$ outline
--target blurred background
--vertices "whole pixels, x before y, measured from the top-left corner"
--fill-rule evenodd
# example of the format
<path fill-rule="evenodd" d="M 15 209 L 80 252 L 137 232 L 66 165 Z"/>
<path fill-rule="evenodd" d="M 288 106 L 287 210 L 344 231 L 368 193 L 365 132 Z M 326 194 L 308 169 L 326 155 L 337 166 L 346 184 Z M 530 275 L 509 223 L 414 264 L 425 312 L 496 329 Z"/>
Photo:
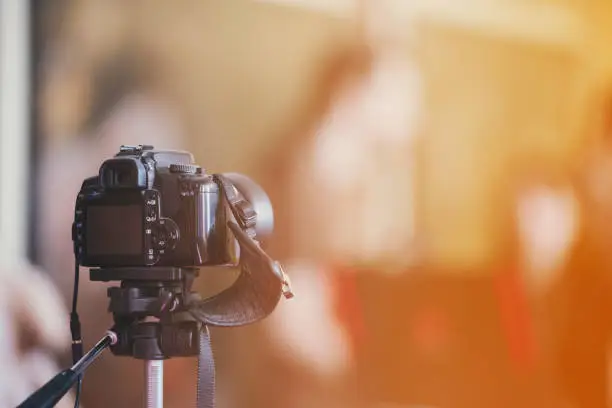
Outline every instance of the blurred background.
<path fill-rule="evenodd" d="M 83 179 L 96 174 L 101 161 L 115 154 L 121 144 L 151 144 L 159 148 L 186 149 L 210 172 L 240 171 L 257 181 L 268 193 L 275 208 L 276 228 L 269 252 L 285 264 L 297 297 L 281 304 L 269 319 L 250 327 L 212 331 L 218 369 L 218 406 L 241 408 L 431 407 L 444 408 L 550 407 L 601 408 L 612 406 L 612 250 L 612 3 L 601 0 L 183 0 L 175 1 L 147 0 L 0 0 L 0 244 L 5 281 L 26 263 L 37 271 L 23 286 L 39 279 L 52 283 L 42 289 L 68 307 L 72 286 L 72 247 L 70 230 L 74 200 Z M 132 407 L 142 404 L 142 363 L 108 353 L 87 372 L 81 402 L 84 407 Z M 104 284 L 82 281 L 80 309 L 86 347 L 90 347 L 112 323 Z M 166 362 L 165 397 L 169 408 L 195 404 L 195 361 L 177 359 Z M 213 293 L 236 277 L 232 272 L 209 270 L 195 283 L 201 293 Z M 1 333 L 16 332 L 18 350 L 31 343 L 32 331 L 8 328 L 36 325 L 27 318 L 0 319 Z M 68 342 L 49 352 L 59 368 L 70 364 Z M 0 365 L 0 382 L 10 383 L 10 366 Z M 67 323 L 53 329 L 68 332 Z"/>

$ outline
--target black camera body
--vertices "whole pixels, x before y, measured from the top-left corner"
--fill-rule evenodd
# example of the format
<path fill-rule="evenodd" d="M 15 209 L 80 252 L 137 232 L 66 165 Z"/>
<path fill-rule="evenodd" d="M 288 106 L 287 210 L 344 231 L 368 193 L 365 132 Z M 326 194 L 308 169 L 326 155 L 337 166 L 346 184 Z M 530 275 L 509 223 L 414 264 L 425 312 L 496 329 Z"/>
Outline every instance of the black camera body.
<path fill-rule="evenodd" d="M 231 215 L 217 178 L 204 172 L 194 161 L 192 154 L 187 152 L 156 150 L 151 146 L 122 146 L 118 154 L 101 165 L 98 176 L 84 180 L 76 201 L 74 221 L 72 231 L 75 254 L 81 266 L 106 268 L 162 266 L 185 267 L 218 266 L 234 266 L 238 265 L 239 245 L 226 226 Z"/>

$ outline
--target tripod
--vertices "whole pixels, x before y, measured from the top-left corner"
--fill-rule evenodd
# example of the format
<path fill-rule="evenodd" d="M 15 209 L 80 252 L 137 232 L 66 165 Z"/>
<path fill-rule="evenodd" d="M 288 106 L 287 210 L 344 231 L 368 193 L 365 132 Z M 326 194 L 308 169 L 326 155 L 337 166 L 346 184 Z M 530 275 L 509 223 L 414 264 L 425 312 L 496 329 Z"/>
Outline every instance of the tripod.
<path fill-rule="evenodd" d="M 117 334 L 117 341 L 109 347 L 114 355 L 132 357 L 144 361 L 145 373 L 145 407 L 150 408 L 161 408 L 163 404 L 163 361 L 170 358 L 199 356 L 198 403 L 200 407 L 212 407 L 214 402 L 214 363 L 207 328 L 189 314 L 186 307 L 192 302 L 199 301 L 200 297 L 191 291 L 191 287 L 198 274 L 197 268 L 154 267 L 152 268 L 129 268 L 95 269 L 90 271 L 90 281 L 121 281 L 121 286 L 109 288 L 107 294 L 110 300 L 109 310 L 113 315 L 114 324 L 111 331 Z"/>
<path fill-rule="evenodd" d="M 108 288 L 109 310 L 113 315 L 114 324 L 110 332 L 73 366 L 57 375 L 23 402 L 18 408 L 51 408 L 63 397 L 78 380 L 88 366 L 109 346 L 114 355 L 132 357 L 144 361 L 147 408 L 162 407 L 163 393 L 163 360 L 175 357 L 199 356 L 197 398 L 199 408 L 214 408 L 215 367 L 207 326 L 236 327 L 254 323 L 263 319 L 273 311 L 282 296 L 288 299 L 293 297 L 291 285 L 280 264 L 272 259 L 235 223 L 227 222 L 241 246 L 240 274 L 233 285 L 214 296 L 203 300 L 190 289 L 198 273 L 198 268 L 162 267 L 130 267 L 90 269 L 90 281 L 121 281 L 121 286 Z"/>
<path fill-rule="evenodd" d="M 165 267 L 144 268 L 92 269 L 89 277 L 93 281 L 121 281 L 121 286 L 108 288 L 109 310 L 113 314 L 114 326 L 84 357 L 71 368 L 59 374 L 21 404 L 18 408 L 49 408 L 54 406 L 70 389 L 93 361 L 108 347 L 114 355 L 132 357 L 144 361 L 145 373 L 145 408 L 163 408 L 163 360 L 175 357 L 199 356 L 197 398 L 199 408 L 212 408 L 214 404 L 214 384 L 215 378 L 214 361 L 207 327 L 189 315 L 187 308 L 190 302 L 200 300 L 199 296 L 191 291 L 192 283 L 198 273 L 198 269 Z"/>

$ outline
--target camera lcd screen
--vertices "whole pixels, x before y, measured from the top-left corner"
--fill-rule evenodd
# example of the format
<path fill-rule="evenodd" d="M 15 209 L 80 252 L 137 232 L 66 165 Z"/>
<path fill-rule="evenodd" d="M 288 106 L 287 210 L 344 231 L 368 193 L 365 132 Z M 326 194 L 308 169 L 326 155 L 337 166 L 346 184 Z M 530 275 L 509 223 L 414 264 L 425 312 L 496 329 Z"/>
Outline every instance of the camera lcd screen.
<path fill-rule="evenodd" d="M 87 213 L 86 238 L 88 255 L 93 256 L 108 256 L 117 255 L 121 256 L 142 254 L 143 250 L 143 208 L 139 205 L 129 205 L 117 206 L 104 205 L 100 206 L 88 206 Z"/>

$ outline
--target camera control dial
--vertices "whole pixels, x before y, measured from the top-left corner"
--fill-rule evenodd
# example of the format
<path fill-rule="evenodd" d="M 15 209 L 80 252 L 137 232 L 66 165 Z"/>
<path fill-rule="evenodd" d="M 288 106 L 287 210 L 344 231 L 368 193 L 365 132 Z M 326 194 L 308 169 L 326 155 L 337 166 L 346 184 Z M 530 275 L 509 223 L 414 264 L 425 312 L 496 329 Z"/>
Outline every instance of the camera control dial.
<path fill-rule="evenodd" d="M 197 174 L 201 173 L 201 167 L 196 165 L 190 164 L 176 163 L 172 163 L 174 164 L 170 164 L 169 169 L 171 173 L 180 174 Z"/>
<path fill-rule="evenodd" d="M 161 218 L 157 224 L 153 227 L 152 242 L 155 248 L 162 254 L 166 251 L 174 249 L 180 237 L 178 225 L 171 219 L 167 218 Z"/>

